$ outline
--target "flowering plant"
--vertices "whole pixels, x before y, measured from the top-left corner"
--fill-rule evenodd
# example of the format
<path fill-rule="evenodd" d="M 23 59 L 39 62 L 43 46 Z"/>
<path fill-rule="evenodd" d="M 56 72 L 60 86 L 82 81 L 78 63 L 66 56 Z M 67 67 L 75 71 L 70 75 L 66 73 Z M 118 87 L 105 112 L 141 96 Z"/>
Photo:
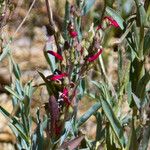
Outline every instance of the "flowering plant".
<path fill-rule="evenodd" d="M 53 19 L 53 16 L 49 1 L 46 0 L 47 11 L 49 19 L 49 26 L 50 26 L 47 44 L 43 52 L 48 63 L 51 73 L 46 76 L 40 70 L 38 72 L 43 81 L 40 85 L 33 85 L 31 81 L 22 86 L 21 78 L 22 78 L 19 66 L 16 64 L 8 50 L 4 50 L 0 57 L 0 61 L 7 55 L 9 58 L 13 73 L 15 77 L 11 87 L 6 86 L 6 90 L 12 94 L 12 100 L 15 113 L 10 114 L 1 106 L 0 110 L 8 119 L 9 125 L 13 131 L 17 138 L 17 149 L 60 149 L 101 149 L 103 148 L 116 150 L 120 149 L 122 150 L 126 149 L 137 150 L 144 146 L 145 150 L 148 146 L 149 137 L 146 133 L 150 130 L 149 125 L 149 120 L 146 107 L 149 103 L 149 98 L 147 86 L 150 79 L 150 75 L 144 64 L 149 54 L 150 46 L 149 47 L 150 33 L 148 21 L 148 8 L 145 6 L 150 3 L 146 0 L 144 6 L 139 0 L 135 0 L 135 6 L 137 9 L 134 13 L 130 12 L 129 17 L 127 16 L 123 19 L 120 14 L 116 12 L 112 2 L 111 4 L 104 0 L 104 8 L 98 18 L 98 21 L 94 21 L 87 31 L 83 31 L 82 21 L 83 17 L 88 14 L 93 5 L 95 4 L 96 0 L 77 0 L 73 5 L 66 1 L 64 22 L 62 31 L 57 28 Z M 45 114 L 42 118 L 40 115 L 41 109 L 37 107 L 36 118 L 31 115 L 30 106 L 34 93 L 40 86 L 46 86 L 48 99 L 44 104 Z M 117 76 L 116 83 L 111 83 L 108 73 L 109 69 L 105 69 L 106 64 L 103 60 L 110 47 L 117 50 Z M 96 120 L 96 131 L 94 139 L 90 140 L 86 134 L 81 129 L 91 116 L 94 116 Z M 79 102 L 83 102 L 84 97 L 88 102 L 89 98 L 94 103 L 83 115 L 79 115 Z M 120 33 L 118 38 L 111 42 L 112 45 L 108 46 L 107 37 L 113 33 Z M 31 130 L 33 121 L 37 125 L 34 131 Z M 126 112 L 123 111 L 123 106 L 128 108 Z M 147 116 L 144 118 L 142 112 Z M 113 53 L 111 49 L 108 53 Z M 99 79 L 99 74 L 101 74 Z"/>

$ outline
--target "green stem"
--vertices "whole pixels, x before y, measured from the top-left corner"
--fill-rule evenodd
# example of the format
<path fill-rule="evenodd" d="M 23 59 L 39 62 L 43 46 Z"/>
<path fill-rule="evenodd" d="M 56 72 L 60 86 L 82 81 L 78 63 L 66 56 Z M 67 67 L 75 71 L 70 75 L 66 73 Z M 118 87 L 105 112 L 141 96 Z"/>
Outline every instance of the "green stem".
<path fill-rule="evenodd" d="M 138 55 L 141 61 L 142 59 L 143 61 L 143 51 L 144 37 L 144 27 L 142 27 L 144 26 L 140 27 L 140 39 L 139 44 Z"/>

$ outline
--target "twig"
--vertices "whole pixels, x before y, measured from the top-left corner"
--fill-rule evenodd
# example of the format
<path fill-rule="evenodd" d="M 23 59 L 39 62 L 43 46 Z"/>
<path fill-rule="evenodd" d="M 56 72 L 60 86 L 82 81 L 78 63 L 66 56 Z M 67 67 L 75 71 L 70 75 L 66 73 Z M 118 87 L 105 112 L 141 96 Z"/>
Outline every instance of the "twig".
<path fill-rule="evenodd" d="M 13 39 L 15 37 L 17 33 L 20 29 L 26 20 L 34 5 L 36 1 L 37 0 L 33 0 L 33 1 L 27 13 L 26 14 L 26 15 L 16 30 L 12 37 Z"/>
<path fill-rule="evenodd" d="M 47 9 L 49 22 L 51 26 L 55 26 L 54 25 L 53 15 L 50 3 L 50 0 L 45 0 Z"/>

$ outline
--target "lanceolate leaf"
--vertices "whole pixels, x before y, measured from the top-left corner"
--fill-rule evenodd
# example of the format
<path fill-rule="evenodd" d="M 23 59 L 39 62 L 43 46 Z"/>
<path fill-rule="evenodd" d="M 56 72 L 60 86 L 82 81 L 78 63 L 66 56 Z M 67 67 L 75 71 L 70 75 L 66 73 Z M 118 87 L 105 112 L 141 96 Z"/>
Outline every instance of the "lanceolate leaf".
<path fill-rule="evenodd" d="M 124 29 L 124 24 L 123 26 L 124 21 L 122 17 L 113 9 L 107 6 L 106 9 L 106 11 L 108 14 L 109 15 L 116 21 L 122 30 Z"/>
<path fill-rule="evenodd" d="M 18 64 L 13 63 L 13 70 L 15 77 L 19 80 L 21 76 L 21 74 L 20 69 Z"/>
<path fill-rule="evenodd" d="M 11 41 L 11 39 L 8 44 L 3 48 L 3 51 L 1 55 L 0 56 L 0 62 L 5 58 L 10 51 L 10 46 L 9 48 Z"/>
<path fill-rule="evenodd" d="M 132 127 L 130 135 L 126 148 L 126 150 L 138 150 L 138 148 L 137 137 L 135 128 L 133 122 L 132 123 Z"/>
<path fill-rule="evenodd" d="M 54 58 L 51 60 L 51 57 L 53 56 L 49 56 L 47 52 L 48 51 L 44 51 L 44 55 L 46 59 L 46 60 L 48 63 L 52 72 L 55 70 L 55 61 L 52 61 Z"/>
<path fill-rule="evenodd" d="M 96 134 L 96 141 L 99 141 L 102 137 L 102 116 L 100 112 L 97 112 L 95 116 L 97 121 L 97 125 Z"/>
<path fill-rule="evenodd" d="M 143 52 L 144 54 L 145 55 L 150 53 L 150 27 L 146 34 L 144 38 Z"/>
<path fill-rule="evenodd" d="M 12 128 L 13 131 L 14 129 L 15 128 L 19 135 L 28 143 L 29 142 L 28 137 L 27 137 L 23 128 L 23 127 L 19 121 L 8 112 L 3 108 L 0 106 L 0 111 L 3 115 L 7 117 L 9 121 L 10 121 L 12 122 L 8 125 Z"/>
<path fill-rule="evenodd" d="M 142 99 L 144 98 L 146 90 L 146 86 L 150 80 L 150 73 L 148 72 L 146 72 L 146 73 L 138 83 L 136 91 L 137 96 Z"/>
<path fill-rule="evenodd" d="M 39 74 L 45 82 L 49 95 L 51 95 L 52 92 L 50 87 L 48 83 L 48 81 L 42 73 L 38 71 Z"/>
<path fill-rule="evenodd" d="M 132 92 L 133 99 L 137 108 L 140 109 L 141 105 L 141 102 L 139 98 L 133 93 Z"/>
<path fill-rule="evenodd" d="M 78 121 L 77 127 L 78 126 L 79 127 L 87 121 L 93 114 L 97 112 L 97 111 L 101 106 L 101 104 L 99 102 L 95 104 L 83 115 L 82 115 Z"/>
<path fill-rule="evenodd" d="M 102 108 L 105 114 L 108 119 L 111 126 L 118 140 L 121 147 L 122 149 L 125 145 L 125 139 L 123 133 L 123 129 L 119 121 L 115 115 L 111 107 L 107 101 L 108 100 L 101 100 Z"/>
<path fill-rule="evenodd" d="M 5 86 L 5 89 L 14 96 L 20 100 L 24 98 L 20 95 L 17 95 L 19 94 L 15 92 L 17 91 L 14 91 L 11 87 L 7 86 Z M 20 96 L 21 96 L 21 97 L 20 98 Z"/>
<path fill-rule="evenodd" d="M 146 22 L 146 13 L 144 7 L 144 6 L 141 2 L 141 0 L 135 0 L 135 2 L 137 6 L 137 23 L 140 23 L 140 26 L 144 26 Z"/>

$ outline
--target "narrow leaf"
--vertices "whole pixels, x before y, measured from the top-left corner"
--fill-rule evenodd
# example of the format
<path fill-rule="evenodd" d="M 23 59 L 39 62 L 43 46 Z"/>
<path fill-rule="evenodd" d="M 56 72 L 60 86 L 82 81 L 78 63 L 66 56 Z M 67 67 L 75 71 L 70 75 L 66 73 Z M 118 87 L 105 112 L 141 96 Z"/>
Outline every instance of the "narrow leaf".
<path fill-rule="evenodd" d="M 78 121 L 77 126 L 79 127 L 83 124 L 93 115 L 95 115 L 93 114 L 97 112 L 97 111 L 101 106 L 102 105 L 98 102 L 92 106 L 86 113 L 82 115 Z"/>
<path fill-rule="evenodd" d="M 97 112 L 95 116 L 96 118 L 97 123 L 96 136 L 96 141 L 99 141 L 102 137 L 102 117 L 100 112 Z"/>
<path fill-rule="evenodd" d="M 21 95 L 17 95 L 19 94 L 15 92 L 11 87 L 7 86 L 5 86 L 5 89 L 11 94 L 20 100 L 24 98 L 22 97 L 19 96 Z"/>
<path fill-rule="evenodd" d="M 140 26 L 144 26 L 146 22 L 146 14 L 144 6 L 141 2 L 141 0 L 135 0 L 135 1 L 137 8 L 137 23 L 140 23 Z"/>
<path fill-rule="evenodd" d="M 30 142 L 29 141 L 26 135 L 25 134 L 24 129 L 23 131 L 23 127 L 19 121 L 8 112 L 2 107 L 0 105 L 0 112 L 9 119 L 11 120 L 9 120 L 10 122 L 9 126 L 11 127 L 15 127 L 15 128 L 19 133 L 19 134 L 26 142 Z"/>
<path fill-rule="evenodd" d="M 38 72 L 39 74 L 45 82 L 46 84 L 46 86 L 49 94 L 50 96 L 52 92 L 48 83 L 49 82 L 45 77 L 39 70 Z"/>
<path fill-rule="evenodd" d="M 133 93 L 132 92 L 133 99 L 137 108 L 140 109 L 141 107 L 141 102 L 139 98 Z"/>
<path fill-rule="evenodd" d="M 146 85 L 149 83 L 150 79 L 150 75 L 147 71 L 144 76 L 142 78 L 138 83 L 136 91 L 137 96 L 143 99 L 145 95 L 146 89 Z"/>
<path fill-rule="evenodd" d="M 113 130 L 119 142 L 121 147 L 123 148 L 125 145 L 125 139 L 123 133 L 123 129 L 119 121 L 115 115 L 111 107 L 107 101 L 108 100 L 101 100 L 102 107 L 105 114 L 108 119 Z"/>
<path fill-rule="evenodd" d="M 11 41 L 6 45 L 7 46 L 3 48 L 3 51 L 1 55 L 0 56 L 0 62 L 5 58 L 10 51 L 10 46 L 9 48 Z"/>
<path fill-rule="evenodd" d="M 13 63 L 13 72 L 16 78 L 19 80 L 21 76 L 21 72 L 18 64 Z"/>
<path fill-rule="evenodd" d="M 131 82 L 128 82 L 127 87 L 127 93 L 128 101 L 129 105 L 131 105 L 132 99 L 132 91 Z"/>
<path fill-rule="evenodd" d="M 144 39 L 143 51 L 144 55 L 148 55 L 150 52 L 150 42 L 149 44 L 150 40 L 150 29 L 149 27 L 148 31 L 147 31 L 145 36 Z"/>
<path fill-rule="evenodd" d="M 138 145 L 136 132 L 133 122 L 132 123 L 132 127 L 130 135 L 126 148 L 126 150 L 138 150 Z"/>

